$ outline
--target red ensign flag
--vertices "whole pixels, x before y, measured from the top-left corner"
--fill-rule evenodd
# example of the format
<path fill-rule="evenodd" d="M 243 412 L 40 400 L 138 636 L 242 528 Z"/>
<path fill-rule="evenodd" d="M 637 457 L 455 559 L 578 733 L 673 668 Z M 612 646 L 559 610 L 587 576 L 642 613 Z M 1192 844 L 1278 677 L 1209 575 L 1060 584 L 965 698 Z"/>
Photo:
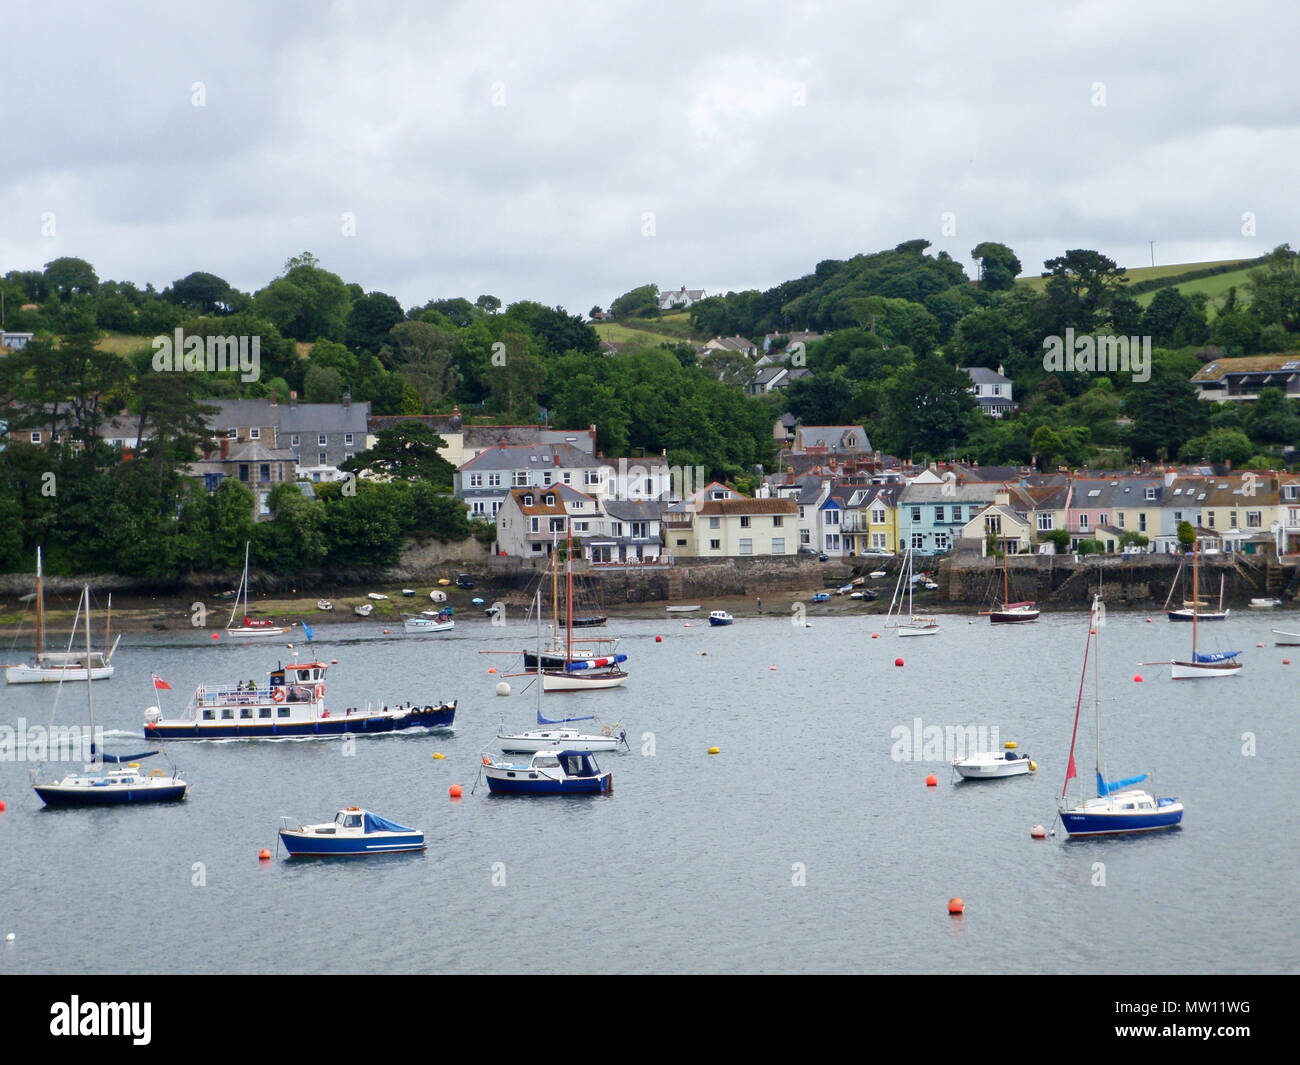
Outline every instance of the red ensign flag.
<path fill-rule="evenodd" d="M 152 674 L 153 684 L 156 690 L 171 690 L 171 685 L 161 678 L 156 674 Z"/>

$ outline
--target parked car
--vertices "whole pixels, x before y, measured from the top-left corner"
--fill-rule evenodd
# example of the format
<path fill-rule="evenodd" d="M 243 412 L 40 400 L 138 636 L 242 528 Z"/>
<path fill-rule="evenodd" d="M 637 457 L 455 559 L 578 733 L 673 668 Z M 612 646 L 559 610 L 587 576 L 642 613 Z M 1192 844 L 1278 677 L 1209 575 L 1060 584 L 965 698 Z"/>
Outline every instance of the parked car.
<path fill-rule="evenodd" d="M 474 588 L 475 584 L 471 575 L 467 573 L 463 573 L 458 575 L 455 582 L 457 587 L 464 589 L 470 589 Z"/>

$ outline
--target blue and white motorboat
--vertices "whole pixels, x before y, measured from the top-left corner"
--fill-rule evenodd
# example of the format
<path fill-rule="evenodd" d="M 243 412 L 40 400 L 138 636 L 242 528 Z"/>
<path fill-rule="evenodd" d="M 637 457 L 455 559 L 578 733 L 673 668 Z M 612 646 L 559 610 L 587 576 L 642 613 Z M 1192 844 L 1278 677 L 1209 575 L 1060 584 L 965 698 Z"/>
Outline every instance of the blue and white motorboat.
<path fill-rule="evenodd" d="M 818 592 L 811 596 L 811 601 L 816 603 L 827 602 L 830 598 L 830 594 L 826 592 Z"/>
<path fill-rule="evenodd" d="M 718 610 L 710 613 L 708 619 L 710 626 L 727 626 L 733 624 L 734 618 L 727 611 Z"/>
<path fill-rule="evenodd" d="M 358 856 L 424 850 L 426 846 L 424 832 L 406 827 L 357 807 L 350 807 L 338 812 L 333 822 L 314 825 L 297 824 L 288 818 L 282 818 L 279 838 L 290 857 L 309 857 Z"/>
<path fill-rule="evenodd" d="M 592 754 L 584 751 L 551 749 L 535 753 L 527 764 L 496 762 L 484 757 L 482 772 L 486 778 L 490 792 L 508 794 L 550 795 L 606 793 L 612 791 L 612 773 L 600 771 Z"/>
<path fill-rule="evenodd" d="M 269 674 L 269 685 L 259 686 L 251 679 L 247 682 L 199 685 L 189 705 L 175 717 L 166 716 L 157 704 L 146 708 L 144 734 L 149 739 L 191 739 L 329 737 L 351 734 L 373 734 L 420 728 L 448 731 L 453 728 L 457 701 L 421 705 L 409 701 L 375 708 L 352 707 L 332 711 L 325 707 L 325 676 L 329 666 L 324 661 L 284 664 Z"/>
<path fill-rule="evenodd" d="M 1037 765 L 1026 754 L 1018 753 L 1014 742 L 1007 742 L 1003 750 L 976 752 L 964 758 L 952 760 L 951 764 L 953 768 L 962 778 L 971 780 L 994 779 L 1027 774 L 1036 771 Z"/>
<path fill-rule="evenodd" d="M 404 631 L 408 633 L 420 633 L 446 631 L 454 628 L 455 623 L 450 613 L 444 610 L 435 612 L 431 611 L 424 611 L 417 615 L 407 615 L 404 620 Z"/>
<path fill-rule="evenodd" d="M 1115 781 L 1106 780 L 1100 765 L 1099 669 L 1094 666 L 1097 741 L 1096 796 L 1070 806 L 1066 797 L 1069 781 L 1077 775 L 1074 755 L 1083 691 L 1083 677 L 1080 686 L 1074 728 L 1064 787 L 1061 794 L 1059 816 L 1069 836 L 1088 836 L 1141 833 L 1175 827 L 1180 824 L 1184 810 L 1183 804 L 1175 798 L 1157 797 L 1135 786 L 1149 778 L 1147 773 Z M 1090 613 L 1088 641 L 1085 645 L 1084 674 L 1086 679 L 1088 648 L 1105 622 L 1101 598 L 1096 596 Z"/>

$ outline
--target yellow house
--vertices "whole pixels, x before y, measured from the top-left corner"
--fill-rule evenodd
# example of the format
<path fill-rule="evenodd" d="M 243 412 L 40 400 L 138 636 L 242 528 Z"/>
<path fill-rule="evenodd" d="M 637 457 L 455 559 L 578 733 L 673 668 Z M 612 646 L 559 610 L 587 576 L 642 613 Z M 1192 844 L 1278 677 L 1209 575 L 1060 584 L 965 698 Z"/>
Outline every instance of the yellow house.
<path fill-rule="evenodd" d="M 848 555 L 853 556 L 885 552 L 895 555 L 899 550 L 897 501 L 903 485 L 880 485 L 859 489 L 850 497 L 843 520 L 843 531 Z"/>
<path fill-rule="evenodd" d="M 706 499 L 674 505 L 665 511 L 663 521 L 665 544 L 669 554 L 678 557 L 729 557 L 795 555 L 798 548 L 797 504 L 791 499 L 735 497 L 723 499 Z"/>

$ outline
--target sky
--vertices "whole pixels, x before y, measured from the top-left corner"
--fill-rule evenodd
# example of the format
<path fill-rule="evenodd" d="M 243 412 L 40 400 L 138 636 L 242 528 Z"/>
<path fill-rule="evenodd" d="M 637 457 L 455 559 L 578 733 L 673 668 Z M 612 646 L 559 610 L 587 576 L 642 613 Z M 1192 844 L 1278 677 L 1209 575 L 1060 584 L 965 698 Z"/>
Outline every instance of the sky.
<path fill-rule="evenodd" d="M 987 239 L 1010 245 L 1030 275 L 1068 248 L 1093 248 L 1130 267 L 1157 264 L 1255 256 L 1297 239 L 1300 100 L 1293 54 L 1300 8 L 1286 0 L 1218 4 L 1178 2 L 834 3 L 764 0 L 742 3 L 140 2 L 105 5 L 48 2 L 8 6 L 0 93 L 7 134 L 0 176 L 0 271 L 34 268 L 65 254 L 90 260 L 101 277 L 164 286 L 194 270 L 210 271 L 251 293 L 279 275 L 287 258 L 308 250 L 345 281 L 395 295 L 407 307 L 454 296 L 536 300 L 581 314 L 642 283 L 719 292 L 768 287 L 810 273 L 816 264 L 924 237 L 975 273 L 970 250 Z"/>

